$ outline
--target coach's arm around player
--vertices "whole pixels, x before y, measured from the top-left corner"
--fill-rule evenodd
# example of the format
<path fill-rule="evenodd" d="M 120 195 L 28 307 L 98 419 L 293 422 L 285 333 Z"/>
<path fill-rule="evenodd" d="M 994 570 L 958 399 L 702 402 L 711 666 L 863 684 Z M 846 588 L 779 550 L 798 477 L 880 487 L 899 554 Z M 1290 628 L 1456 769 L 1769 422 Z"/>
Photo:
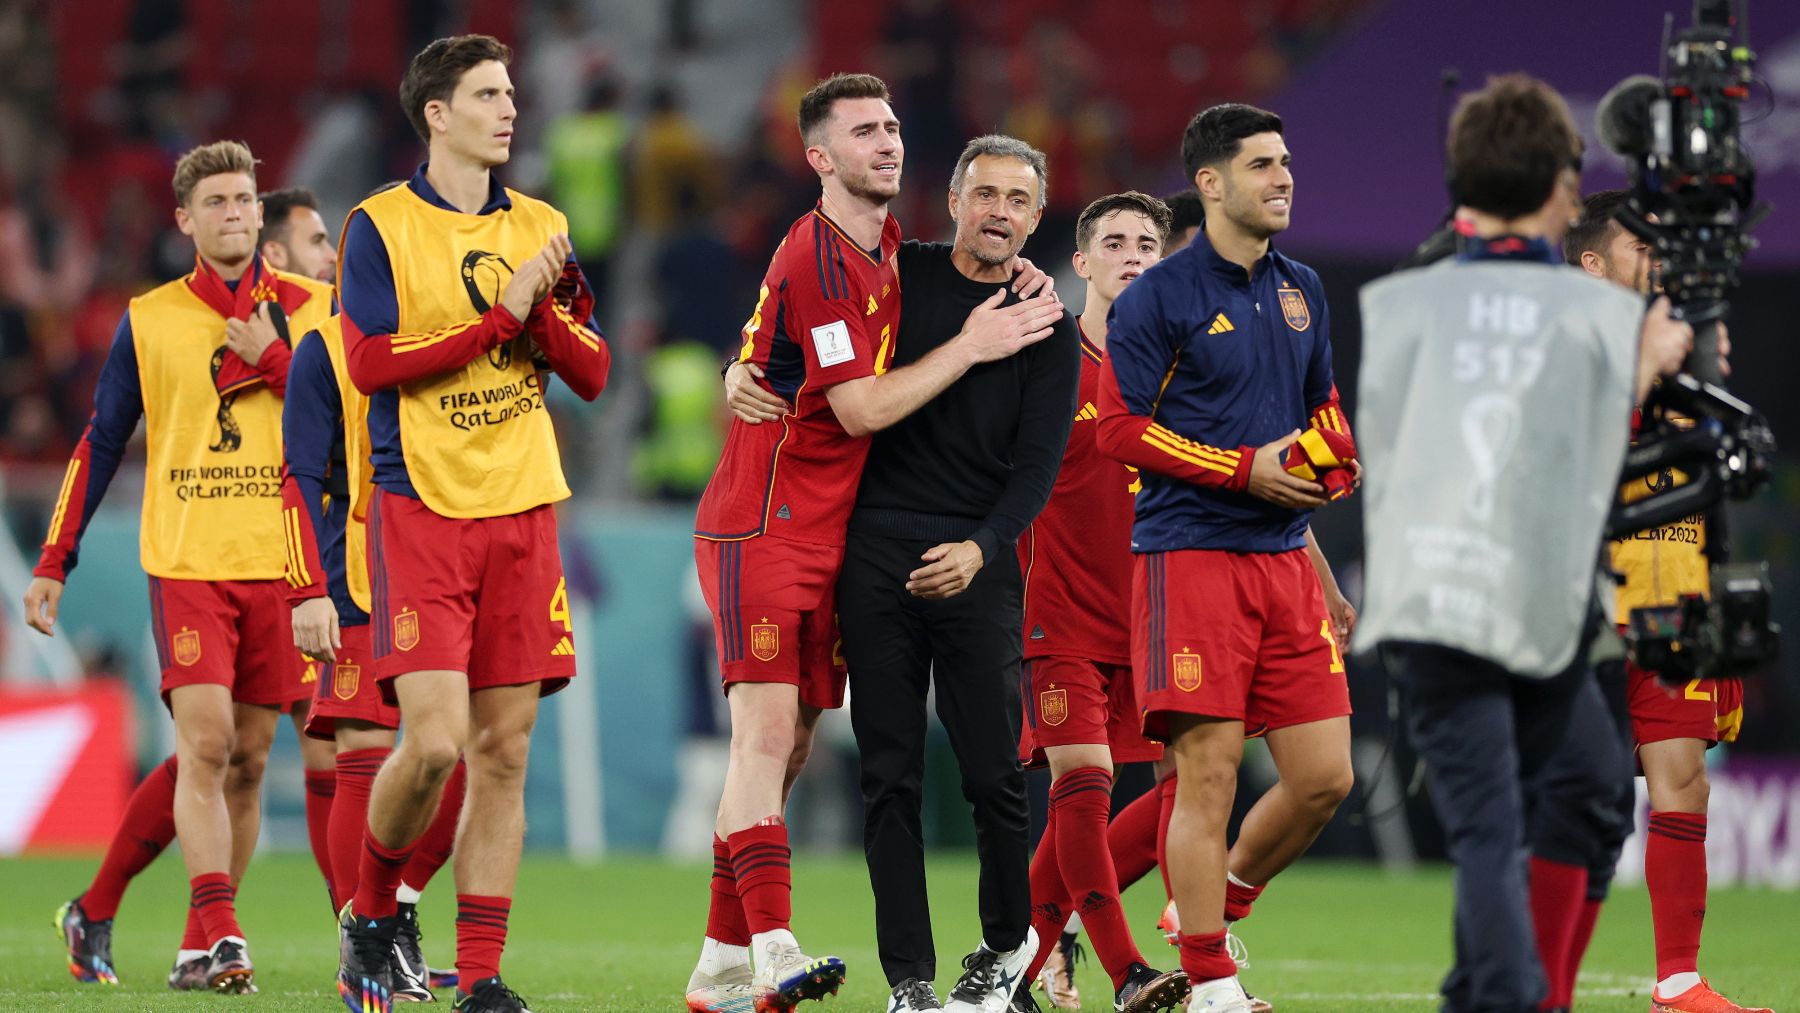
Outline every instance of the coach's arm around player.
<path fill-rule="evenodd" d="M 1049 336 L 1062 313 L 1052 278 L 1025 258 L 1017 258 L 1017 270 L 1011 285 L 1022 301 L 1003 308 L 1004 288 L 972 312 L 958 337 L 910 366 L 834 386 L 828 392 L 834 412 L 850 436 L 868 436 L 907 416 L 975 364 L 1003 359 Z M 763 370 L 754 363 L 733 361 L 724 374 L 726 406 L 747 425 L 778 420 L 791 409 L 787 402 L 761 382 Z"/>

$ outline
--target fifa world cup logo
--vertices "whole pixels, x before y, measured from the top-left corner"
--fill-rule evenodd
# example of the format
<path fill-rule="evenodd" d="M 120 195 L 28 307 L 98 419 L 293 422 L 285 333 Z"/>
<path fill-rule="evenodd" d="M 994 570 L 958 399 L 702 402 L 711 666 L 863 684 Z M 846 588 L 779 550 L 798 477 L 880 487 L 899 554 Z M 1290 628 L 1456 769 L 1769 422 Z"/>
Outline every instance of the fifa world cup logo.
<path fill-rule="evenodd" d="M 1465 508 L 1471 518 L 1482 523 L 1490 522 L 1494 511 L 1495 489 L 1500 474 L 1515 448 L 1520 428 L 1520 407 L 1514 399 L 1498 394 L 1484 394 L 1473 399 L 1464 410 L 1460 428 L 1467 455 L 1474 474 L 1465 497 Z"/>
<path fill-rule="evenodd" d="M 208 448 L 211 452 L 228 453 L 237 451 L 241 447 L 242 435 L 239 425 L 231 410 L 239 393 L 233 392 L 220 394 L 217 412 L 217 420 L 219 427 L 219 436 Z M 228 350 L 227 346 L 221 346 L 211 355 L 210 370 L 215 387 Z"/>
<path fill-rule="evenodd" d="M 461 277 L 471 303 L 478 313 L 485 314 L 497 303 L 514 270 L 500 255 L 481 250 L 472 250 L 463 257 L 461 265 Z M 489 351 L 488 358 L 494 369 L 503 371 L 510 367 L 513 353 L 511 341 Z"/>

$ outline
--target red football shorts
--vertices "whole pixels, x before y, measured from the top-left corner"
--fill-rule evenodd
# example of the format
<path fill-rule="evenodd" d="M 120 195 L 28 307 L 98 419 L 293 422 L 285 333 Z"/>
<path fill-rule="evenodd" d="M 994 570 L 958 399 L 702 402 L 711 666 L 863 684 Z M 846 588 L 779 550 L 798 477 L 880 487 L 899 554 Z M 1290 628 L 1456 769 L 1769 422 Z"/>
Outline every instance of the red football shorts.
<path fill-rule="evenodd" d="M 416 671 L 443 670 L 465 672 L 470 691 L 536 682 L 545 696 L 562 688 L 575 674 L 575 651 L 554 513 L 549 504 L 504 517 L 461 519 L 443 517 L 418 500 L 377 488 L 370 513 L 370 572 L 374 600 L 370 623 L 372 647 L 385 700 L 394 701 L 391 679 Z"/>
<path fill-rule="evenodd" d="M 370 625 L 340 627 L 342 646 L 335 651 L 336 661 L 332 663 L 317 662 L 320 673 L 317 690 L 305 727 L 306 733 L 315 739 L 334 740 L 337 720 L 357 720 L 382 728 L 397 729 L 400 717 L 397 707 L 384 700 L 377 681 L 374 660 L 370 650 L 371 634 Z"/>
<path fill-rule="evenodd" d="M 1131 666 L 1096 662 L 1079 658 L 1048 656 L 1024 660 L 1020 685 L 1024 712 L 1019 752 L 1021 762 L 1028 767 L 1046 766 L 1045 747 L 1101 743 L 1109 746 L 1114 764 L 1161 759 L 1163 745 L 1143 737 L 1137 699 L 1137 685 Z"/>
<path fill-rule="evenodd" d="M 736 541 L 694 540 L 701 589 L 713 617 L 723 687 L 728 694 L 733 683 L 785 683 L 797 686 L 801 703 L 826 710 L 843 706 L 847 674 L 840 650 L 835 609 L 835 584 L 842 561 L 842 549 L 763 536 Z"/>
<path fill-rule="evenodd" d="M 1247 729 L 1273 730 L 1351 714 L 1345 668 L 1328 616 L 1318 579 L 1304 549 L 1280 553 L 1239 553 L 1216 550 L 1184 550 L 1139 554 L 1134 558 L 1133 663 L 1142 681 L 1143 733 L 1152 739 L 1168 742 L 1167 714 L 1174 712 L 1245 721 Z"/>
<path fill-rule="evenodd" d="M 1736 739 L 1743 720 L 1743 690 L 1738 680 L 1695 679 L 1680 685 L 1663 685 L 1654 673 L 1641 668 L 1627 660 L 1627 699 L 1634 740 L 1639 744 L 1683 738 L 1699 739 L 1709 743 L 1730 742 Z"/>
<path fill-rule="evenodd" d="M 308 667 L 294 643 L 285 581 L 202 581 L 151 577 L 149 582 L 153 631 L 162 675 L 160 690 L 166 705 L 171 691 L 186 685 L 215 684 L 229 687 L 234 702 L 279 707 L 307 699 L 315 687 L 306 680 Z"/>

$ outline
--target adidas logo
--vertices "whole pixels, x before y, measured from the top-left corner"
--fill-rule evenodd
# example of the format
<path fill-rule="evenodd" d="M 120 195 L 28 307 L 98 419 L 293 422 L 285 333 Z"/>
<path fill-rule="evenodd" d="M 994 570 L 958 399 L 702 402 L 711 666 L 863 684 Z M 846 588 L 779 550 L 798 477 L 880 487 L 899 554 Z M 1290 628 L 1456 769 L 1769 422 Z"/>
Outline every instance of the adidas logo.
<path fill-rule="evenodd" d="M 1046 638 L 1046 634 L 1042 626 L 1035 626 L 1029 638 L 1035 640 L 1041 640 Z"/>
<path fill-rule="evenodd" d="M 879 307 L 874 296 L 871 293 L 868 298 L 865 315 L 872 315 L 877 312 Z"/>
<path fill-rule="evenodd" d="M 1209 328 L 1208 333 L 1214 335 L 1235 330 L 1234 326 L 1222 312 L 1217 315 Z"/>
<path fill-rule="evenodd" d="M 791 512 L 788 504 L 783 504 L 778 510 L 775 515 L 777 519 L 786 520 L 791 520 Z"/>
<path fill-rule="evenodd" d="M 1087 402 L 1081 408 L 1075 416 L 1074 421 L 1078 422 L 1096 419 L 1098 414 L 1096 408 L 1092 402 Z"/>
<path fill-rule="evenodd" d="M 559 641 L 555 647 L 550 652 L 551 656 L 573 656 L 575 653 L 571 638 L 565 634 Z"/>

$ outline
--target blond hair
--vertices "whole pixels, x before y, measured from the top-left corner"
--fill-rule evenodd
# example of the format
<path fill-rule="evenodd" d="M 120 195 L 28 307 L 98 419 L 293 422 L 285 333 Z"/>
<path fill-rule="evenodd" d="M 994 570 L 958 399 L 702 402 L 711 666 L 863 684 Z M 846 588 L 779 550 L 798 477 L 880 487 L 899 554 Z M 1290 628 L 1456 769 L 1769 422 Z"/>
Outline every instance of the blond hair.
<path fill-rule="evenodd" d="M 241 173 L 250 176 L 254 190 L 256 160 L 248 146 L 242 142 L 226 140 L 200 146 L 188 151 L 178 160 L 172 180 L 172 185 L 178 205 L 185 207 L 199 183 L 210 176 L 232 173 Z"/>

